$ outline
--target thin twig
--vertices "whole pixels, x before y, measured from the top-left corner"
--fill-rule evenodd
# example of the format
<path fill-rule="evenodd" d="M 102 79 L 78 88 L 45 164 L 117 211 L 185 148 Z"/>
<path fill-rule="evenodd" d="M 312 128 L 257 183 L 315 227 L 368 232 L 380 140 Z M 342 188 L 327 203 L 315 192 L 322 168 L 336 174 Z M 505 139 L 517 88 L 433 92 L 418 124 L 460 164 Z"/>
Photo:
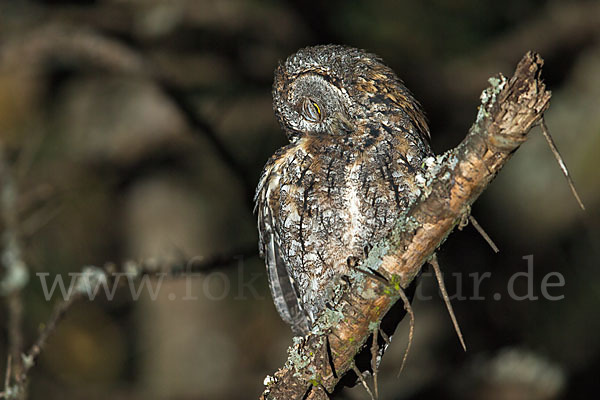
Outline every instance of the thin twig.
<path fill-rule="evenodd" d="M 193 130 L 206 138 L 215 151 L 215 153 L 237 178 L 244 192 L 244 197 L 251 208 L 253 208 L 253 201 L 255 184 L 247 172 L 247 168 L 245 167 L 227 144 L 220 136 L 212 124 L 206 119 L 201 117 L 186 94 L 177 87 L 171 84 L 161 76 L 156 76 L 155 81 L 166 97 L 176 106 L 178 110 Z"/>
<path fill-rule="evenodd" d="M 197 259 L 161 266 L 153 262 L 126 262 L 119 268 L 135 279 L 140 279 L 145 276 L 155 277 L 160 276 L 165 276 L 175 279 L 186 276 L 186 274 L 195 274 L 208 273 L 220 267 L 232 265 L 247 256 L 252 256 L 256 254 L 256 250 L 243 249 L 232 254 L 215 255 L 204 259 Z M 22 370 L 17 377 L 18 382 L 24 385 L 27 380 L 30 369 L 34 367 L 50 336 L 54 334 L 57 326 L 74 304 L 84 299 L 87 290 L 72 292 L 68 298 L 56 304 L 49 319 L 35 341 L 26 353 L 22 355 L 23 365 Z M 108 279 L 113 279 L 118 276 L 110 273 L 117 272 L 114 264 L 107 263 L 103 268 L 93 267 Z M 113 280 L 108 284 L 114 284 Z"/>
<path fill-rule="evenodd" d="M 382 337 L 387 346 L 391 345 L 391 341 L 388 335 L 380 328 L 379 329 L 379 333 Z"/>
<path fill-rule="evenodd" d="M 83 298 L 83 293 L 78 292 L 74 293 L 65 300 L 55 305 L 51 316 L 36 340 L 26 353 L 22 355 L 23 361 L 23 369 L 18 380 L 24 384 L 27 380 L 29 370 L 35 365 L 39 356 L 45 347 L 48 339 L 55 331 L 58 324 L 64 317 L 71 306 Z"/>
<path fill-rule="evenodd" d="M 375 400 L 375 398 L 372 392 L 357 366 L 356 365 L 354 361 L 351 362 L 351 367 L 355 374 L 356 374 L 362 385 L 370 396 L 371 400 Z"/>
<path fill-rule="evenodd" d="M 9 393 L 10 389 L 9 387 L 11 379 L 12 369 L 12 355 L 8 354 L 7 358 L 7 362 L 5 376 L 4 385 L 4 389 L 2 393 L 0 393 L 0 398 L 3 398 L 5 394 Z"/>
<path fill-rule="evenodd" d="M 22 322 L 23 324 L 23 304 L 20 290 L 14 291 L 7 295 L 6 301 L 9 312 L 8 313 L 8 319 L 7 323 L 8 327 L 9 347 L 10 351 L 9 353 L 15 362 L 14 369 L 15 373 L 18 374 L 21 368 L 20 357 L 23 347 Z"/>
<path fill-rule="evenodd" d="M 404 368 L 412 343 L 414 334 L 415 320 L 414 312 L 407 296 L 403 289 L 399 286 L 398 291 L 400 297 L 403 302 L 405 310 L 409 316 L 409 336 L 407 346 L 403 358 L 400 370 L 398 374 L 399 376 Z M 386 285 L 389 284 L 389 280 L 381 276 L 359 267 L 358 266 L 350 265 L 351 268 L 365 274 L 374 279 Z M 373 354 L 373 348 L 372 346 L 371 351 L 373 357 L 371 361 L 374 374 L 374 378 L 376 395 L 378 396 L 377 377 L 377 369 L 373 368 L 373 364 L 375 357 Z M 378 328 L 379 333 L 381 333 L 383 338 L 387 345 L 391 344 L 388 336 L 382 330 Z M 375 338 L 373 343 L 377 342 Z"/>
<path fill-rule="evenodd" d="M 495 244 L 491 238 L 478 222 L 472 215 L 469 215 L 469 220 L 470 222 L 473 226 L 484 239 L 492 249 L 495 253 L 499 253 L 499 249 L 496 244 Z"/>
<path fill-rule="evenodd" d="M 466 347 L 460 327 L 454 313 L 452 305 L 446 290 L 442 275 L 437 258 L 437 255 L 434 253 L 428 263 L 433 267 L 443 299 L 445 303 L 456 332 L 464 351 L 466 351 Z"/>
<path fill-rule="evenodd" d="M 573 181 L 570 175 L 566 165 L 563 160 L 561 155 L 558 150 L 554 141 L 550 134 L 546 125 L 544 117 L 542 117 L 540 123 L 541 128 L 543 135 L 547 142 L 567 181 L 569 186 L 572 193 L 579 205 L 582 210 L 585 210 L 585 207 L 576 189 Z"/>
<path fill-rule="evenodd" d="M 371 354 L 371 367 L 373 374 L 373 381 L 375 396 L 376 399 L 379 399 L 378 386 L 378 364 L 377 360 L 378 352 L 378 339 L 379 323 L 376 330 L 375 328 L 372 333 Z"/>
<path fill-rule="evenodd" d="M 410 349 L 413 339 L 414 333 L 415 319 L 413 310 L 409 300 L 402 288 L 399 288 L 398 292 L 404 304 L 405 309 L 410 318 L 409 323 L 409 334 L 407 346 L 405 351 L 400 369 L 398 373 L 398 377 L 400 375 L 404 368 Z"/>
<path fill-rule="evenodd" d="M 32 236 L 55 219 L 65 208 L 61 205 L 50 207 L 46 206 L 38 210 L 24 220 L 21 224 L 21 233 L 25 239 L 26 238 Z"/>
<path fill-rule="evenodd" d="M 6 296 L 6 300 L 8 315 L 8 343 L 9 353 L 14 363 L 12 370 L 15 376 L 19 375 L 23 367 L 20 358 L 23 348 L 22 322 L 23 318 L 23 305 L 21 290 L 28 281 L 28 271 L 27 266 L 22 257 L 18 227 L 17 197 L 18 190 L 13 178 L 12 172 L 6 156 L 4 144 L 0 140 L 0 215 L 3 223 L 2 242 L 2 253 L 1 262 L 5 270 L 4 276 L 0 284 L 0 293 Z M 19 391 L 18 398 L 25 398 L 25 387 L 21 386 Z M 18 379 L 15 380 L 20 383 Z"/>

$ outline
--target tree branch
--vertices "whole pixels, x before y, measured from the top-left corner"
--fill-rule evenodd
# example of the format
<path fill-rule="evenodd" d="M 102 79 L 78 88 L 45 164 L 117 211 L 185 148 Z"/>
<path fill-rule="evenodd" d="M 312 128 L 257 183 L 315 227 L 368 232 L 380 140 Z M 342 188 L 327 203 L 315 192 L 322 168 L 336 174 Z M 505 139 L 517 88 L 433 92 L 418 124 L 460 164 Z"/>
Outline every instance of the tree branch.
<path fill-rule="evenodd" d="M 232 152 L 211 123 L 200 114 L 184 89 L 173 83 L 171 79 L 141 51 L 128 47 L 116 40 L 102 35 L 90 29 L 76 28 L 68 28 L 50 23 L 39 27 L 22 38 L 6 44 L 0 48 L 0 67 L 11 68 L 18 71 L 37 71 L 49 60 L 69 61 L 126 75 L 144 77 L 154 84 L 175 107 L 189 126 L 192 133 L 206 138 L 224 165 L 228 167 L 240 184 L 249 209 L 253 209 L 253 201 L 255 185 L 253 178 L 247 173 L 247 169 L 236 155 Z M 24 58 L 29 61 L 26 69 L 21 65 Z"/>
<path fill-rule="evenodd" d="M 471 205 L 489 184 L 518 147 L 527 139 L 527 133 L 540 119 L 548 106 L 551 93 L 547 91 L 540 77 L 543 61 L 537 53 L 529 52 L 520 61 L 512 78 L 508 80 L 501 75 L 489 79 L 490 85 L 482 94 L 477 118 L 466 137 L 457 147 L 437 157 L 426 160 L 427 172 L 417 179 L 423 182 L 422 196 L 407 212 L 400 216 L 391 235 L 374 246 L 361 266 L 377 272 L 390 279 L 387 284 L 364 273 L 354 271 L 350 275 L 350 289 L 339 288 L 339 300 L 334 310 L 327 311 L 320 317 L 312 334 L 304 338 L 296 338 L 284 367 L 265 380 L 267 387 L 262 395 L 262 399 L 326 399 L 341 378 L 353 365 L 353 358 L 390 308 L 400 297 L 398 288 L 406 288 L 415 277 L 424 264 L 469 211 Z"/>
<path fill-rule="evenodd" d="M 15 381 L 23 368 L 20 356 L 23 348 L 23 333 L 22 329 L 23 311 L 23 301 L 21 291 L 28 281 L 29 277 L 29 271 L 22 254 L 18 226 L 18 218 L 17 205 L 18 191 L 6 154 L 4 143 L 0 138 L 0 222 L 2 226 L 2 231 L 0 243 L 1 250 L 0 255 L 0 265 L 3 271 L 0 281 L 0 295 L 5 297 L 7 311 L 8 345 L 8 356 L 11 361 L 11 374 L 7 372 L 5 386 L 3 392 L 5 394 L 10 391 L 10 382 Z M 22 389 L 17 393 L 13 393 L 15 399 L 25 398 L 25 385 Z"/>
<path fill-rule="evenodd" d="M 120 265 L 108 263 L 102 267 L 92 266 L 86 266 L 66 298 L 56 303 L 50 316 L 37 338 L 25 353 L 18 353 L 19 358 L 22 362 L 22 367 L 15 373 L 16 383 L 9 391 L 19 393 L 23 391 L 27 382 L 30 370 L 35 366 L 40 355 L 44 349 L 48 340 L 54 333 L 59 324 L 73 305 L 85 299 L 91 293 L 95 293 L 103 283 L 108 287 L 112 287 L 116 285 L 125 286 L 124 282 L 119 280 L 125 273 L 130 280 L 139 281 L 145 277 L 177 279 L 183 277 L 209 273 L 226 266 L 230 266 L 238 263 L 240 259 L 257 255 L 256 250 L 253 246 L 226 254 L 218 254 L 204 258 L 197 257 L 179 262 L 162 264 L 154 260 L 149 260 L 140 262 L 128 261 Z M 0 399 L 4 398 L 0 392 Z"/>

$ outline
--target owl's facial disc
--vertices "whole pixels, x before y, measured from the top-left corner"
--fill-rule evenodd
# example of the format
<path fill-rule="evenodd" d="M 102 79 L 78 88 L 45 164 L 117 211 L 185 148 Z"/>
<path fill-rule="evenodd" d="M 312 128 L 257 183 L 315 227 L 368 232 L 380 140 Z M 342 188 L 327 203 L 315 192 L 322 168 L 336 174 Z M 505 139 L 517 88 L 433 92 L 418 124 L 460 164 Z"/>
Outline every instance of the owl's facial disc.
<path fill-rule="evenodd" d="M 354 131 L 354 125 L 348 111 L 350 102 L 347 93 L 331 83 L 319 74 L 308 73 L 299 76 L 287 83 L 287 90 L 282 98 L 276 98 L 276 111 L 291 140 L 309 134 L 346 135 Z"/>

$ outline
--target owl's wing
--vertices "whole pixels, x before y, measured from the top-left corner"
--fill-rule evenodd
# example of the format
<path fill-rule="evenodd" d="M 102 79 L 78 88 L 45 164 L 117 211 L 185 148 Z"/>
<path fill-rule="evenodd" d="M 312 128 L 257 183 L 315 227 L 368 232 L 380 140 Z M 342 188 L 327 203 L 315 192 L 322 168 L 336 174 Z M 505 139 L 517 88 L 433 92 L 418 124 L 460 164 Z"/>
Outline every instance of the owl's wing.
<path fill-rule="evenodd" d="M 431 141 L 431 137 L 426 117 L 420 103 L 406 87 L 401 79 L 399 79 L 393 71 L 386 66 L 382 65 L 374 68 L 381 68 L 383 72 L 388 74 L 388 79 L 384 80 L 379 83 L 386 94 L 385 99 L 395 105 L 398 112 L 404 114 L 415 128 L 416 132 L 424 142 L 428 143 Z"/>
<path fill-rule="evenodd" d="M 298 335 L 305 334 L 310 331 L 310 325 L 306 315 L 300 304 L 298 292 L 294 281 L 282 256 L 279 236 L 276 231 L 277 221 L 269 204 L 270 190 L 270 170 L 266 169 L 261 179 L 257 190 L 256 201 L 256 209 L 258 216 L 259 244 L 260 255 L 265 259 L 270 290 L 277 310 L 284 321 L 291 325 L 294 333 Z"/>

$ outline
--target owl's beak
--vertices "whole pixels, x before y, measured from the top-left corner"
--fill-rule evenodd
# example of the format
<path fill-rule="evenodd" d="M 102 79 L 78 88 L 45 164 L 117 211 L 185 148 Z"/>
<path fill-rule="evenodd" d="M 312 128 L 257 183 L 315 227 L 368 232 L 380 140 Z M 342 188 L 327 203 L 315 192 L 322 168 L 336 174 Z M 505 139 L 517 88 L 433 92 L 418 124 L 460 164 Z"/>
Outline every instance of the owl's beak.
<path fill-rule="evenodd" d="M 354 124 L 351 121 L 344 113 L 337 111 L 332 117 L 332 122 L 331 126 L 332 134 L 339 135 L 346 135 L 354 132 L 355 128 Z"/>

